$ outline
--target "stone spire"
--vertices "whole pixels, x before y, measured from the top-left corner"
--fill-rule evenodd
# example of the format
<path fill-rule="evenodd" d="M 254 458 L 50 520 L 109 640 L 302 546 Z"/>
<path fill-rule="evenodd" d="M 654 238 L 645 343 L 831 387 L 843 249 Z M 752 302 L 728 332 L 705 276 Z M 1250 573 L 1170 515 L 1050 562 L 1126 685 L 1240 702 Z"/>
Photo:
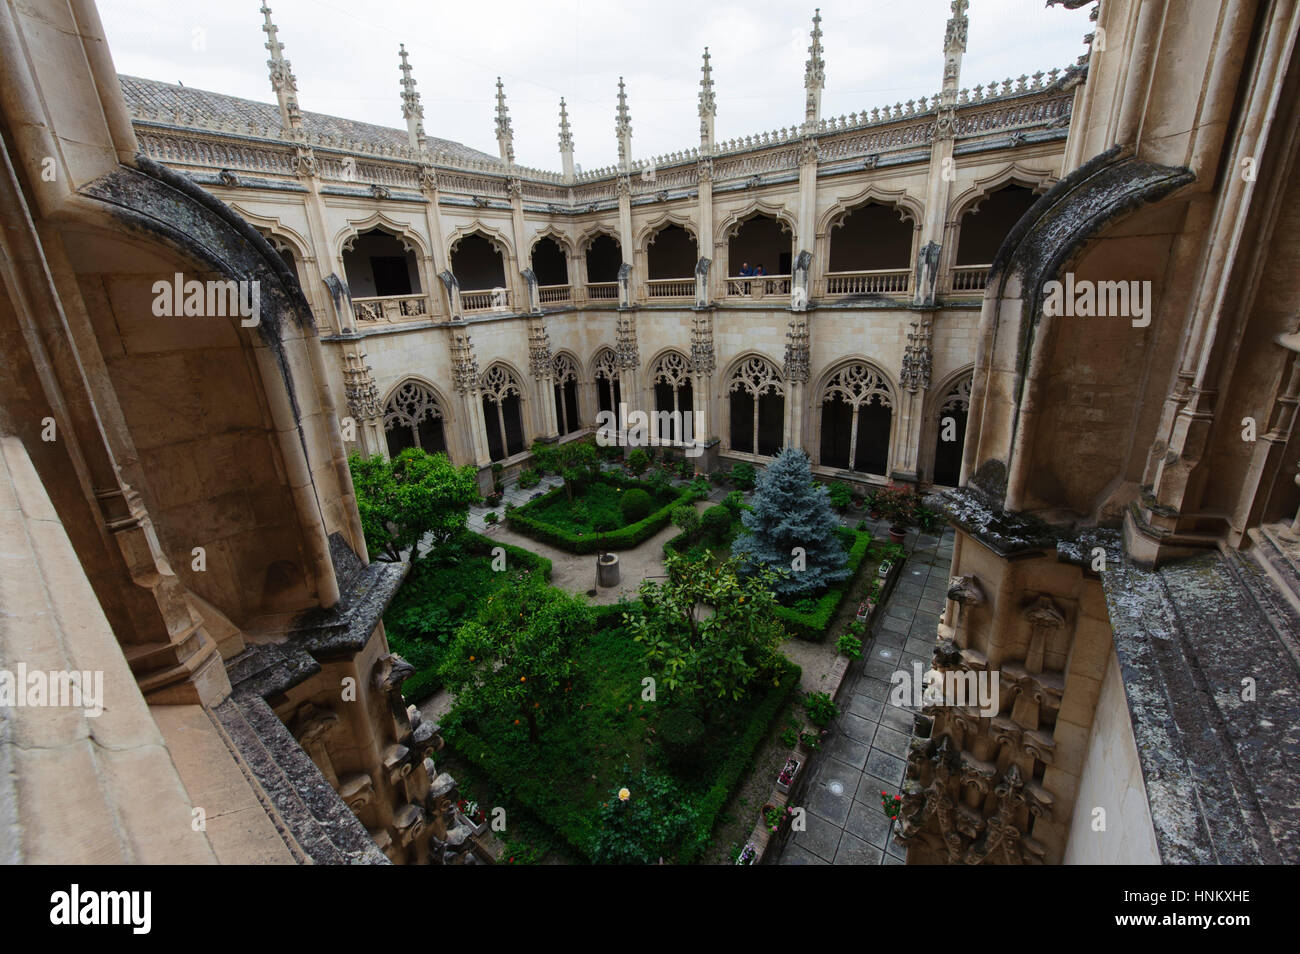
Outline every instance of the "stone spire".
<path fill-rule="evenodd" d="M 631 147 L 632 131 L 626 97 L 624 79 L 620 77 L 618 85 L 618 101 L 615 132 L 618 138 L 618 144 L 619 166 L 622 171 L 626 171 L 631 161 Z"/>
<path fill-rule="evenodd" d="M 820 11 L 818 7 L 815 12 L 811 34 L 812 43 L 808 48 L 810 56 L 806 63 L 805 81 L 806 99 L 805 132 L 815 132 L 820 119 L 822 93 L 825 83 L 825 67 L 821 42 L 822 36 Z"/>
<path fill-rule="evenodd" d="M 416 82 L 411 76 L 411 69 L 403 43 L 398 45 L 401 62 L 400 69 L 402 73 L 402 115 L 406 119 L 411 147 L 422 150 L 426 148 L 425 134 L 422 122 L 424 115 L 419 95 L 415 90 Z"/>
<path fill-rule="evenodd" d="M 264 4 L 260 10 L 266 19 L 262 29 L 267 34 L 268 40 L 265 46 L 270 53 L 270 58 L 267 62 L 271 83 L 279 104 L 283 128 L 288 131 L 299 132 L 302 128 L 302 119 L 296 95 L 297 91 L 296 79 L 292 71 L 290 63 L 283 55 L 284 45 L 277 40 L 278 29 L 272 21 L 270 8 Z"/>
<path fill-rule="evenodd" d="M 966 49 L 968 24 L 966 13 L 969 5 L 968 0 L 951 0 L 952 15 L 947 22 L 944 43 L 944 70 L 939 112 L 936 123 L 936 138 L 947 139 L 952 137 L 955 124 L 955 109 L 958 93 L 962 57 Z"/>
<path fill-rule="evenodd" d="M 572 181 L 575 175 L 574 158 L 574 144 L 564 97 L 560 101 L 560 122 L 559 145 L 562 160 L 563 172 L 566 181 Z"/>
<path fill-rule="evenodd" d="M 496 96 L 497 103 L 496 112 L 496 135 L 499 146 L 501 160 L 510 166 L 514 164 L 513 134 L 501 78 L 498 76 L 496 84 L 497 89 Z"/>
<path fill-rule="evenodd" d="M 717 109 L 708 47 L 704 47 L 702 73 L 700 84 L 699 104 L 701 152 L 712 152 L 714 140 L 714 128 Z"/>

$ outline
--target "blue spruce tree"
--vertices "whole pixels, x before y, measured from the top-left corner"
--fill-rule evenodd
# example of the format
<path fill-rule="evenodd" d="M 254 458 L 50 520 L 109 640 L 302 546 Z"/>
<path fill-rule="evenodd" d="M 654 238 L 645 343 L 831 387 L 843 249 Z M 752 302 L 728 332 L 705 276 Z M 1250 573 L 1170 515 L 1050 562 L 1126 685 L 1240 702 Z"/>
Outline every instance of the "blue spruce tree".
<path fill-rule="evenodd" d="M 814 488 L 809 458 L 801 449 L 787 448 L 766 468 L 758 479 L 750 510 L 741 516 L 748 533 L 740 536 L 732 547 L 733 554 L 744 561 L 787 573 L 773 587 L 779 597 L 793 597 L 814 594 L 848 577 L 847 555 L 836 532 L 839 525 L 829 501 L 827 487 Z M 802 570 L 794 551 L 796 547 L 804 549 Z"/>

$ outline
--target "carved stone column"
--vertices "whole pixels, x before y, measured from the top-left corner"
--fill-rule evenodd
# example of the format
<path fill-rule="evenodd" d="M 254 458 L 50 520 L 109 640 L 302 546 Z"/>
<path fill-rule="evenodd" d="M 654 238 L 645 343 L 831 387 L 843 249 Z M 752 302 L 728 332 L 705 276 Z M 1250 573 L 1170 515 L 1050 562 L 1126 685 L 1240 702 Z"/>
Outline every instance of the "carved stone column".
<path fill-rule="evenodd" d="M 539 432 L 548 440 L 558 439 L 559 434 L 554 395 L 554 364 L 547 331 L 543 321 L 535 319 L 529 319 L 529 349 L 530 373 L 535 382 L 537 413 L 536 425 Z"/>
<path fill-rule="evenodd" d="M 387 444 L 383 427 L 383 409 L 371 366 L 366 363 L 367 353 L 359 343 L 352 348 L 345 346 L 343 353 L 345 395 L 349 414 L 353 419 L 357 441 L 365 455 L 387 454 Z"/>
<path fill-rule="evenodd" d="M 924 420 L 925 396 L 931 381 L 932 359 L 932 334 L 930 321 L 912 322 L 900 374 L 900 382 L 905 392 L 901 405 L 899 441 L 895 449 L 896 456 L 891 476 L 900 481 L 917 482 L 920 444 Z"/>
<path fill-rule="evenodd" d="M 788 332 L 784 364 L 784 372 L 787 388 L 786 400 L 785 447 L 803 447 L 804 391 L 810 375 L 810 342 L 809 323 L 802 313 L 796 312 L 791 315 Z"/>

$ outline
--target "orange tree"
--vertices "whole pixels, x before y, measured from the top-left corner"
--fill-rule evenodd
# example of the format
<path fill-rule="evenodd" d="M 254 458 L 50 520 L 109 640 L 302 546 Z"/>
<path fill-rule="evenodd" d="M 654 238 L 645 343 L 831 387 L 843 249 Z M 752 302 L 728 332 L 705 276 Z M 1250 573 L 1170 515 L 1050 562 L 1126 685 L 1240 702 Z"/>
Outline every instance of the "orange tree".
<path fill-rule="evenodd" d="M 707 557 L 695 560 L 670 554 L 665 562 L 667 581 L 645 580 L 640 587 L 641 605 L 623 614 L 635 640 L 644 646 L 647 659 L 665 689 L 676 698 L 697 706 L 706 720 L 718 702 L 742 700 L 755 680 L 773 669 L 778 644 L 787 635 L 775 612 L 776 602 L 771 588 L 774 576 L 769 570 L 742 576 L 735 558 L 713 567 Z"/>
<path fill-rule="evenodd" d="M 409 447 L 390 461 L 378 455 L 367 458 L 352 454 L 349 461 L 362 527 L 370 555 L 397 562 L 403 550 L 410 549 L 413 561 L 419 558 L 418 543 L 427 533 L 434 545 L 429 552 L 458 537 L 466 530 L 469 506 L 480 499 L 474 469 L 468 466 L 454 467 L 444 453 L 431 454 Z"/>
<path fill-rule="evenodd" d="M 523 574 L 486 598 L 476 617 L 458 628 L 440 669 L 445 685 L 456 697 L 456 713 L 475 721 L 495 718 L 526 724 L 531 742 L 539 741 L 540 721 L 553 715 L 572 701 L 575 674 L 573 644 L 593 629 L 593 614 L 584 599 L 550 586 L 530 574 Z"/>

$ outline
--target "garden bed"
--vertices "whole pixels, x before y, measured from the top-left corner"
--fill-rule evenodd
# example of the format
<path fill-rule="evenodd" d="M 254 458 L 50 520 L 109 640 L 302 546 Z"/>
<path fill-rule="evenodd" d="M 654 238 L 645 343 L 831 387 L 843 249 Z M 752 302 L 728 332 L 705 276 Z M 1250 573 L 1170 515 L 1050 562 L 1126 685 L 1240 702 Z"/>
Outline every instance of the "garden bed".
<path fill-rule="evenodd" d="M 551 578 L 552 562 L 529 551 L 474 533 L 465 533 L 459 552 L 431 552 L 416 563 L 383 617 L 390 648 L 417 669 L 403 685 L 403 694 L 410 702 L 417 702 L 443 688 L 437 672 L 446 646 L 458 626 L 475 611 L 478 602 L 502 585 L 513 574 L 494 570 L 492 550 L 498 546 L 504 549 L 506 571 L 531 569 L 547 581 Z"/>
<path fill-rule="evenodd" d="M 695 502 L 699 491 L 689 489 L 656 487 L 644 482 L 625 479 L 613 474 L 603 474 L 569 500 L 565 487 L 558 487 L 524 506 L 507 510 L 507 523 L 514 530 L 533 539 L 575 554 L 593 553 L 599 550 L 620 550 L 634 548 L 668 525 L 673 508 Z M 619 499 L 635 490 L 641 491 L 650 496 L 651 510 L 643 517 L 628 523 Z M 603 516 L 607 529 L 597 530 Z"/>
<path fill-rule="evenodd" d="M 645 663 L 642 649 L 627 637 L 620 618 L 625 607 L 599 607 L 593 631 L 572 648 L 584 680 L 574 686 L 576 694 L 571 708 L 544 729 L 538 742 L 530 745 L 526 731 L 505 721 L 466 724 L 453 715 L 443 722 L 444 735 L 456 753 L 489 778 L 494 790 L 552 830 L 581 856 L 591 859 L 600 824 L 600 810 L 609 802 L 611 786 L 652 767 L 672 789 L 672 804 L 690 809 L 672 838 L 671 860 L 684 864 L 697 861 L 709 842 L 714 825 L 799 678 L 799 668 L 783 661 L 777 686 L 769 679 L 755 683 L 755 689 L 744 701 L 723 708 L 705 733 L 694 771 L 671 767 L 656 740 L 667 705 L 641 699 Z"/>

